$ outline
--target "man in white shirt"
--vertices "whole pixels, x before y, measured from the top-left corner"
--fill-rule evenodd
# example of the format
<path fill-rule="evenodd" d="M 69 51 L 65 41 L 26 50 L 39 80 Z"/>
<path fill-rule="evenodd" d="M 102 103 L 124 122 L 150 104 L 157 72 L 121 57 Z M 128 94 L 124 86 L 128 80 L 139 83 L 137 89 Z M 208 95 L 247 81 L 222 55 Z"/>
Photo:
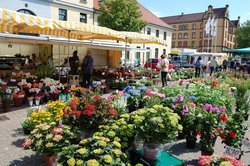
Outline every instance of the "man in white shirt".
<path fill-rule="evenodd" d="M 167 86 L 167 75 L 169 66 L 169 62 L 165 55 L 162 54 L 161 57 L 161 75 L 162 83 L 162 87 Z"/>

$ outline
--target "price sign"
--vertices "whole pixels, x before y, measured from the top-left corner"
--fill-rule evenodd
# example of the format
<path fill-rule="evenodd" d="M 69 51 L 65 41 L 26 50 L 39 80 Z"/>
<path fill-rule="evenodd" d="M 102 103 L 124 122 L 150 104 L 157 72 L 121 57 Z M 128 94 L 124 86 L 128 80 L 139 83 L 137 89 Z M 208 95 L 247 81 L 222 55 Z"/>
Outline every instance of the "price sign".
<path fill-rule="evenodd" d="M 247 139 L 243 139 L 242 144 L 243 142 L 243 145 L 247 147 L 249 150 L 250 148 L 250 141 Z"/>
<path fill-rule="evenodd" d="M 224 154 L 231 156 L 237 159 L 239 159 L 239 158 L 241 154 L 241 150 L 239 149 L 234 148 L 229 146 L 225 146 L 224 149 L 225 149 Z"/>

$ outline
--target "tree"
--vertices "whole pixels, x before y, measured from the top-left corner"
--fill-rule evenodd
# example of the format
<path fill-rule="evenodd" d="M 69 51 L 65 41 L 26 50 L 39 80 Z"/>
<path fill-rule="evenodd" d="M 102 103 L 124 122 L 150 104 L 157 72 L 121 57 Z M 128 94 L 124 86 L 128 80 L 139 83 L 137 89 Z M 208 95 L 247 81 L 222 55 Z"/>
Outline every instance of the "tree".
<path fill-rule="evenodd" d="M 110 28 L 115 30 L 122 31 L 128 31 L 139 32 L 141 31 L 143 27 L 145 27 L 147 23 L 141 19 L 142 14 L 140 13 L 139 9 L 139 5 L 136 0 L 107 0 L 104 2 L 99 2 L 100 10 L 102 13 L 98 18 L 99 25 L 102 26 Z"/>
<path fill-rule="evenodd" d="M 241 27 L 236 30 L 235 35 L 237 46 L 239 48 L 241 48 L 250 47 L 250 20 L 248 20 L 248 21 L 242 24 Z"/>

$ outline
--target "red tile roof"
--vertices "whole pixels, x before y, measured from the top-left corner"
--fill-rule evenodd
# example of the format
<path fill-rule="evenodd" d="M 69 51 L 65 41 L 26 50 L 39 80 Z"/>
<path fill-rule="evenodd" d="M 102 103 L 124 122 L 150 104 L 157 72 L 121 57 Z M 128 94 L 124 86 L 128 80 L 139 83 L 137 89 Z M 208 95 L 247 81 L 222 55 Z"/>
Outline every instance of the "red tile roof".
<path fill-rule="evenodd" d="M 139 9 L 142 15 L 142 20 L 143 20 L 149 23 L 160 26 L 168 28 L 173 29 L 173 27 L 164 22 L 159 18 L 147 9 L 140 4 L 139 5 Z M 94 0 L 94 9 L 99 10 L 100 6 L 99 8 L 99 0 Z"/>
<path fill-rule="evenodd" d="M 205 12 L 201 12 L 201 13 L 184 14 L 175 16 L 163 17 L 159 19 L 163 20 L 166 23 L 170 24 L 181 23 L 186 23 L 191 22 L 202 21 L 203 19 L 203 15 L 204 17 Z M 222 8 L 217 8 L 213 9 L 214 14 L 219 18 L 223 18 L 225 17 L 225 13 L 227 9 L 226 7 Z"/>

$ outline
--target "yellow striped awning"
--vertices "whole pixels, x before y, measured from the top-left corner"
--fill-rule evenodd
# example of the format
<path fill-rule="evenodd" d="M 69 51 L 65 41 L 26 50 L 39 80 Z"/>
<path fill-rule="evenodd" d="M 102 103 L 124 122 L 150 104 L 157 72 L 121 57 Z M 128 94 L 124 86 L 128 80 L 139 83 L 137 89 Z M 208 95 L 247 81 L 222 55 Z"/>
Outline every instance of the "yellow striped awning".
<path fill-rule="evenodd" d="M 156 44 L 167 45 L 167 41 L 165 40 L 163 40 L 153 36 L 140 33 L 134 32 L 121 32 L 125 35 L 125 39 L 126 38 L 128 43 L 133 44 Z"/>
<path fill-rule="evenodd" d="M 117 40 L 124 40 L 125 38 L 124 34 L 114 30 L 104 27 L 93 25 L 78 22 L 64 21 L 49 19 L 35 16 L 17 12 L 1 8 L 0 9 L 0 32 L 7 33 L 17 34 L 22 32 L 24 33 L 39 34 L 55 36 L 68 38 L 70 33 L 70 38 L 82 40 L 94 39 Z"/>

